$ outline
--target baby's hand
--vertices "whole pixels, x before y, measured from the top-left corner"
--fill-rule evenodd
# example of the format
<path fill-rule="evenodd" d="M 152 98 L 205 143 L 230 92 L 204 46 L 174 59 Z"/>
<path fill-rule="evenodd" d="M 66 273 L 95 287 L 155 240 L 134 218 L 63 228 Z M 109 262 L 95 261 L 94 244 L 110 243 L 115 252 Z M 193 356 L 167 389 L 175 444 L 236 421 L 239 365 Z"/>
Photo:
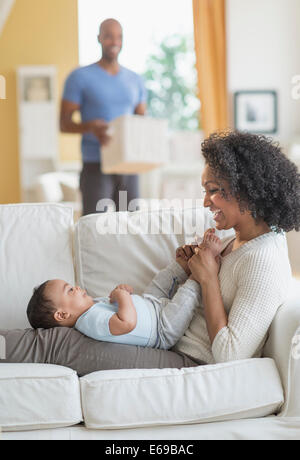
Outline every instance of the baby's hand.
<path fill-rule="evenodd" d="M 127 284 L 121 284 L 116 287 L 117 288 L 118 288 L 126 291 L 130 293 L 131 294 L 133 294 L 134 290 L 133 287 Z"/>
<path fill-rule="evenodd" d="M 119 296 L 130 294 L 133 294 L 134 290 L 133 289 L 130 285 L 124 284 L 120 284 L 122 285 L 118 285 L 109 295 L 110 302 L 112 303 L 116 301 L 118 301 Z"/>

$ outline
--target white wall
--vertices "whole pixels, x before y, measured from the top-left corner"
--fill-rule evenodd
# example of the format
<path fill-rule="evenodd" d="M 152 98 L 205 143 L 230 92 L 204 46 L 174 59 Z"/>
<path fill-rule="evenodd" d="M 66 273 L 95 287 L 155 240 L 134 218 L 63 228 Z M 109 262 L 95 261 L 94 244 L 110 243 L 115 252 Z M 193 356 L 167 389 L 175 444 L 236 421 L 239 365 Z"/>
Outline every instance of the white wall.
<path fill-rule="evenodd" d="M 300 134 L 300 101 L 293 100 L 291 94 L 292 85 L 291 80 L 293 75 L 300 74 L 300 0 L 227 0 L 227 38 L 228 86 L 230 94 L 230 104 L 233 111 L 233 91 L 245 89 L 268 89 L 277 90 L 279 110 L 278 119 L 279 126 L 278 135 L 273 136 L 285 146 L 289 144 L 295 135 Z"/>

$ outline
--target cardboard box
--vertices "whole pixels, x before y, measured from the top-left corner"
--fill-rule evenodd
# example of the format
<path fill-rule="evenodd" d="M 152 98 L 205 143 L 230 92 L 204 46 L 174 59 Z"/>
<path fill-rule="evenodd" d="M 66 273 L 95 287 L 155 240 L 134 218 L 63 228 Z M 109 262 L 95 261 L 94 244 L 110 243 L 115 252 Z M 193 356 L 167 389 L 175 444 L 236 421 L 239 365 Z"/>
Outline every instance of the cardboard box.
<path fill-rule="evenodd" d="M 108 145 L 102 147 L 101 151 L 102 157 L 102 172 L 108 174 L 138 174 L 150 171 L 168 162 L 169 156 L 168 121 L 163 119 L 156 119 L 148 116 L 132 115 L 124 115 L 112 121 L 109 130 L 112 138 Z"/>

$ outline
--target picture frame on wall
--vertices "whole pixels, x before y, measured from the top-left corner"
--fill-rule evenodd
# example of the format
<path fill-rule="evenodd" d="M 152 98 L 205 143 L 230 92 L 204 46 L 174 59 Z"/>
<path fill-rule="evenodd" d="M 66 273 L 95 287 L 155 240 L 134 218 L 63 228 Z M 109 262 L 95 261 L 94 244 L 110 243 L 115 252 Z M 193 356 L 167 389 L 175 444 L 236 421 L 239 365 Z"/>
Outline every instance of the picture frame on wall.
<path fill-rule="evenodd" d="M 275 134 L 278 129 L 278 109 L 277 92 L 273 90 L 244 90 L 242 91 L 238 91 L 234 93 L 234 119 L 235 129 L 242 131 L 247 131 L 258 134 Z"/>

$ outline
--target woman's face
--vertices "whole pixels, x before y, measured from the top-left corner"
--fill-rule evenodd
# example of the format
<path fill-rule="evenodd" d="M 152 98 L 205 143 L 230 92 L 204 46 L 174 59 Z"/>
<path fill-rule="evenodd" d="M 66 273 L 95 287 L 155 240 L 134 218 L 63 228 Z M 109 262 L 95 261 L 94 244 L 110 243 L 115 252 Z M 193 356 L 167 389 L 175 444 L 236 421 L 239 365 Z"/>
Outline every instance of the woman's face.
<path fill-rule="evenodd" d="M 217 230 L 226 230 L 234 227 L 237 229 L 240 223 L 244 220 L 245 214 L 241 214 L 237 200 L 229 194 L 229 188 L 227 184 L 223 182 L 222 185 L 216 178 L 210 167 L 206 164 L 202 176 L 202 184 L 204 188 L 204 206 L 209 207 L 212 213 L 215 224 Z M 224 190 L 227 194 L 227 199 L 223 198 L 221 191 Z"/>

